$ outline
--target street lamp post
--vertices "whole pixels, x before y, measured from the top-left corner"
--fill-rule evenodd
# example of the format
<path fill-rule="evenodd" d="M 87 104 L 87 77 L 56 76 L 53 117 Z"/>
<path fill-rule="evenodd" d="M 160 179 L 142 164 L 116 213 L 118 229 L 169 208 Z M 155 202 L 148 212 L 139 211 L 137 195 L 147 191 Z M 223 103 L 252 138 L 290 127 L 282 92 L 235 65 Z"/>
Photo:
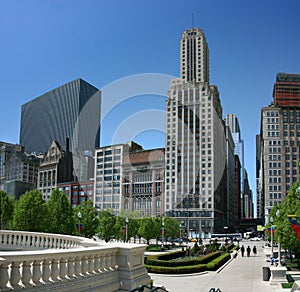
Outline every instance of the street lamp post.
<path fill-rule="evenodd" d="M 80 220 L 82 217 L 82 215 L 80 211 L 79 211 L 77 215 L 78 219 L 78 236 L 80 236 L 80 227 L 81 225 Z"/>
<path fill-rule="evenodd" d="M 272 217 L 270 218 L 271 228 L 271 258 L 273 258 L 273 231 L 274 233 L 273 226 L 274 218 Z"/>
<path fill-rule="evenodd" d="M 281 266 L 281 247 L 279 235 L 278 236 L 278 265 Z M 279 208 L 276 212 L 276 216 L 279 217 L 280 213 Z M 277 231 L 278 233 L 278 230 Z"/>
<path fill-rule="evenodd" d="M 125 234 L 126 235 L 125 238 L 125 242 L 129 241 L 128 240 L 128 226 L 129 220 L 127 216 L 125 220 L 126 225 Z"/>
<path fill-rule="evenodd" d="M 163 245 L 164 239 L 164 232 L 165 234 L 164 225 L 164 216 L 162 216 L 162 232 L 161 230 L 162 236 L 162 248 L 164 247 L 164 243 Z"/>

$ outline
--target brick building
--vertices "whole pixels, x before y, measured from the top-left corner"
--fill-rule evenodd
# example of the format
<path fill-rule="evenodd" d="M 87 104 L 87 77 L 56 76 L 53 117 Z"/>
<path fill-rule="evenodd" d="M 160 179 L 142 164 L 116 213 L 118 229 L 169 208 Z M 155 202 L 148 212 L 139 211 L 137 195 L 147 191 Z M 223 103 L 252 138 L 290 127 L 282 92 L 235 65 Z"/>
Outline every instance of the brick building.
<path fill-rule="evenodd" d="M 132 210 L 132 211 L 139 210 L 142 216 L 160 216 L 164 214 L 164 170 L 165 166 L 164 155 L 165 151 L 163 147 L 158 149 L 146 150 L 123 154 L 122 175 L 123 179 L 122 186 L 122 208 Z"/>

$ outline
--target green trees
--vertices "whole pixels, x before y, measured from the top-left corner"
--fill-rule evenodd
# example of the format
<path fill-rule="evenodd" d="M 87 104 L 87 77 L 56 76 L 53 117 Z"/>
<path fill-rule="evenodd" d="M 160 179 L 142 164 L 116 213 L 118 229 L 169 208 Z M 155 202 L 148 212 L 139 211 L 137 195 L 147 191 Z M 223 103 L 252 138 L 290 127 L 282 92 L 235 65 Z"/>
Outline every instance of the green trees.
<path fill-rule="evenodd" d="M 77 213 L 80 211 L 82 215 L 83 230 L 82 235 L 87 237 L 91 237 L 96 234 L 99 223 L 95 209 L 92 205 L 92 201 L 88 201 L 75 208 L 72 207 L 67 196 L 64 192 L 63 192 L 56 189 L 52 191 L 50 199 L 46 202 L 42 199 L 42 194 L 37 190 L 28 191 L 16 202 L 13 214 L 11 227 L 15 230 L 31 231 L 36 232 L 43 232 L 74 235 L 77 234 L 76 224 L 77 222 Z M 8 199 L 3 199 L 4 201 Z"/>
<path fill-rule="evenodd" d="M 77 223 L 78 219 L 78 213 L 80 212 L 82 216 L 80 220 L 81 225 L 82 223 L 81 235 L 85 237 L 91 238 L 92 236 L 96 234 L 99 226 L 99 218 L 97 217 L 97 213 L 95 207 L 93 207 L 93 202 L 89 200 L 82 203 L 75 208 L 73 214 L 74 221 Z"/>
<path fill-rule="evenodd" d="M 161 218 L 157 218 L 147 217 L 142 219 L 141 219 L 140 223 L 139 232 L 140 236 L 146 239 L 147 243 L 148 245 L 150 240 L 150 239 L 157 238 L 161 236 L 161 228 L 162 224 L 161 222 Z"/>
<path fill-rule="evenodd" d="M 27 192 L 17 201 L 15 205 L 12 223 L 12 229 L 17 230 L 30 231 L 39 232 L 43 232 L 45 227 L 47 215 L 47 209 L 45 203 L 42 198 L 42 194 L 37 190 L 33 190 Z"/>
<path fill-rule="evenodd" d="M 45 219 L 47 220 L 47 224 L 45 226 L 45 231 L 50 233 L 67 234 L 75 234 L 75 221 L 73 209 L 66 194 L 62 191 L 56 189 L 52 191 L 50 199 L 46 202 L 47 211 L 47 215 Z"/>
<path fill-rule="evenodd" d="M 79 211 L 81 215 L 80 222 L 82 226 L 79 235 L 90 238 L 97 234 L 99 237 L 107 242 L 114 238 L 114 239 L 126 241 L 126 225 L 127 227 L 127 238 L 145 238 L 149 244 L 150 239 L 157 239 L 162 237 L 162 217 L 145 217 L 141 218 L 139 211 L 122 210 L 116 217 L 111 210 L 102 210 L 98 214 L 91 201 L 85 201 L 78 206 L 73 208 L 67 195 L 63 192 L 56 189 L 52 191 L 50 199 L 46 202 L 43 200 L 41 192 L 37 190 L 32 190 L 27 192 L 14 204 L 12 199 L 7 196 L 5 192 L 0 191 L 0 216 L 2 227 L 11 228 L 15 230 L 38 232 L 44 232 L 61 234 L 78 235 L 78 229 L 76 225 L 79 222 L 78 215 Z M 177 237 L 179 229 L 179 223 L 174 218 L 164 217 L 164 237 Z"/>
<path fill-rule="evenodd" d="M 170 217 L 166 217 L 164 221 L 165 225 L 165 236 L 166 238 L 173 237 L 178 237 L 178 234 L 180 226 L 179 220 L 178 222 L 175 218 Z"/>
<path fill-rule="evenodd" d="M 99 212 L 99 223 L 100 223 L 98 236 L 107 242 L 111 240 L 111 239 L 115 237 L 116 231 L 115 225 L 116 221 L 116 217 L 113 215 L 112 211 L 106 210 L 101 210 L 103 211 Z"/>
<path fill-rule="evenodd" d="M 7 193 L 1 190 L 0 191 L 0 229 L 9 229 L 12 221 L 14 208 L 14 200 L 10 197 L 7 194 Z"/>
<path fill-rule="evenodd" d="M 269 221 L 271 217 L 274 219 L 273 225 L 275 226 L 274 241 L 280 242 L 282 248 L 284 249 L 291 250 L 299 252 L 300 250 L 300 243 L 292 228 L 287 215 L 295 215 L 300 218 L 300 181 L 297 181 L 291 188 L 284 202 L 273 207 L 271 211 L 269 217 Z M 271 226 L 271 222 L 268 222 L 267 227 Z"/>

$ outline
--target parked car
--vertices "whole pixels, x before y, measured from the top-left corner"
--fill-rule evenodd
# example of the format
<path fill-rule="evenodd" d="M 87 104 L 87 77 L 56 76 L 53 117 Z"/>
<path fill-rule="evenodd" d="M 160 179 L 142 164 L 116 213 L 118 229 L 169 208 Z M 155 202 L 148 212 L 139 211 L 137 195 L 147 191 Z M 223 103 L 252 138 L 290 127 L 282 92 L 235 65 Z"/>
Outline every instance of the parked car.
<path fill-rule="evenodd" d="M 254 237 L 252 238 L 248 239 L 251 241 L 259 241 L 262 239 L 258 237 Z"/>

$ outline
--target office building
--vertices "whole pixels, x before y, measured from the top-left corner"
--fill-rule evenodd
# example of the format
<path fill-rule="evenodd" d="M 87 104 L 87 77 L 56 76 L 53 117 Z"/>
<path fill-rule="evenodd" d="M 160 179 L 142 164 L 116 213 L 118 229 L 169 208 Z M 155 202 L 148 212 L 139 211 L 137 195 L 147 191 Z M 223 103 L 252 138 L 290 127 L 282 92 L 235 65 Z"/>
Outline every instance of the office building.
<path fill-rule="evenodd" d="M 253 212 L 251 211 L 253 207 L 252 205 L 253 201 L 252 195 L 252 191 L 249 184 L 247 173 L 244 163 L 244 141 L 241 136 L 241 131 L 238 119 L 235 114 L 226 114 L 225 121 L 226 125 L 230 128 L 234 143 L 235 147 L 234 148 L 234 154 L 237 155 L 240 161 L 241 168 L 240 171 L 240 183 L 241 181 L 240 190 L 240 202 L 241 206 L 236 206 L 235 210 L 238 208 L 240 211 L 239 218 L 253 218 Z"/>
<path fill-rule="evenodd" d="M 9 196 L 19 199 L 22 194 L 37 187 L 38 170 L 40 163 L 40 158 L 34 155 L 31 155 L 24 152 L 24 148 L 20 145 L 13 144 L 2 142 L 0 142 L 0 189 L 4 190 Z"/>
<path fill-rule="evenodd" d="M 81 182 L 75 181 L 59 183 L 57 185 L 58 190 L 63 191 L 64 191 L 68 198 L 72 206 L 75 207 L 84 202 L 85 201 L 89 200 L 93 202 L 94 196 L 94 183 L 93 179 L 88 181 L 79 181 Z"/>
<path fill-rule="evenodd" d="M 48 151 L 42 160 L 39 168 L 38 179 L 38 183 L 37 188 L 41 191 L 44 200 L 48 200 L 50 197 L 53 190 L 57 188 L 58 184 L 64 182 L 70 182 L 74 180 L 73 171 L 73 159 L 72 154 L 69 150 L 68 143 L 68 138 L 66 144 L 66 149 L 63 149 L 61 145 L 57 141 L 53 141 L 48 150 Z"/>
<path fill-rule="evenodd" d="M 22 105 L 21 114 L 20 137 L 20 144 L 24 146 L 26 152 L 33 152 L 46 153 L 54 139 L 63 147 L 67 146 L 65 144 L 67 137 L 70 141 L 70 151 L 75 154 L 79 151 L 91 150 L 92 151 L 99 147 L 100 141 L 100 120 L 101 92 L 95 87 L 81 79 L 77 79 L 48 92 Z"/>
<path fill-rule="evenodd" d="M 165 206 L 166 214 L 176 217 L 186 228 L 190 234 L 199 232 L 206 236 L 215 231 L 224 231 L 224 227 L 231 227 L 232 222 L 227 222 L 228 216 L 227 212 L 228 202 L 228 183 L 234 184 L 234 179 L 231 181 L 227 180 L 227 176 L 234 177 L 234 175 L 228 174 L 227 157 L 226 140 L 225 126 L 222 116 L 222 108 L 218 88 L 209 83 L 209 53 L 205 35 L 201 29 L 193 28 L 183 32 L 180 44 L 180 78 L 172 80 L 168 94 L 168 99 L 166 105 L 166 138 L 165 161 L 166 165 L 165 174 Z"/>
<path fill-rule="evenodd" d="M 122 190 L 122 209 L 127 210 L 134 211 L 138 210 L 141 216 L 150 216 L 155 217 L 164 215 L 164 175 L 165 165 L 164 161 L 165 149 L 160 147 L 159 149 L 141 150 L 123 154 L 122 171 L 123 175 Z"/>
<path fill-rule="evenodd" d="M 119 144 L 101 147 L 95 151 L 95 162 L 94 185 L 94 204 L 97 210 L 99 211 L 103 209 L 111 209 L 115 215 L 118 215 L 121 208 L 122 194 L 121 196 L 122 182 L 122 165 L 123 155 L 129 155 L 130 152 L 138 150 L 142 150 L 142 147 L 134 142 L 133 141 L 123 144 Z"/>
<path fill-rule="evenodd" d="M 6 180 L 6 163 L 9 158 L 17 152 L 25 153 L 24 152 L 24 147 L 18 144 L 13 144 L 1 141 L 0 142 L 0 189 L 2 189 L 4 188 L 4 184 Z"/>
<path fill-rule="evenodd" d="M 257 198 L 261 202 L 258 202 L 258 212 L 266 222 L 273 206 L 283 201 L 291 187 L 299 179 L 299 172 L 298 165 L 300 150 L 300 74 L 294 74 L 280 73 L 277 74 L 273 92 L 273 102 L 268 106 L 261 108 L 261 117 L 260 134 L 257 138 L 257 169 L 256 173 L 257 177 L 257 189 L 258 193 Z"/>

